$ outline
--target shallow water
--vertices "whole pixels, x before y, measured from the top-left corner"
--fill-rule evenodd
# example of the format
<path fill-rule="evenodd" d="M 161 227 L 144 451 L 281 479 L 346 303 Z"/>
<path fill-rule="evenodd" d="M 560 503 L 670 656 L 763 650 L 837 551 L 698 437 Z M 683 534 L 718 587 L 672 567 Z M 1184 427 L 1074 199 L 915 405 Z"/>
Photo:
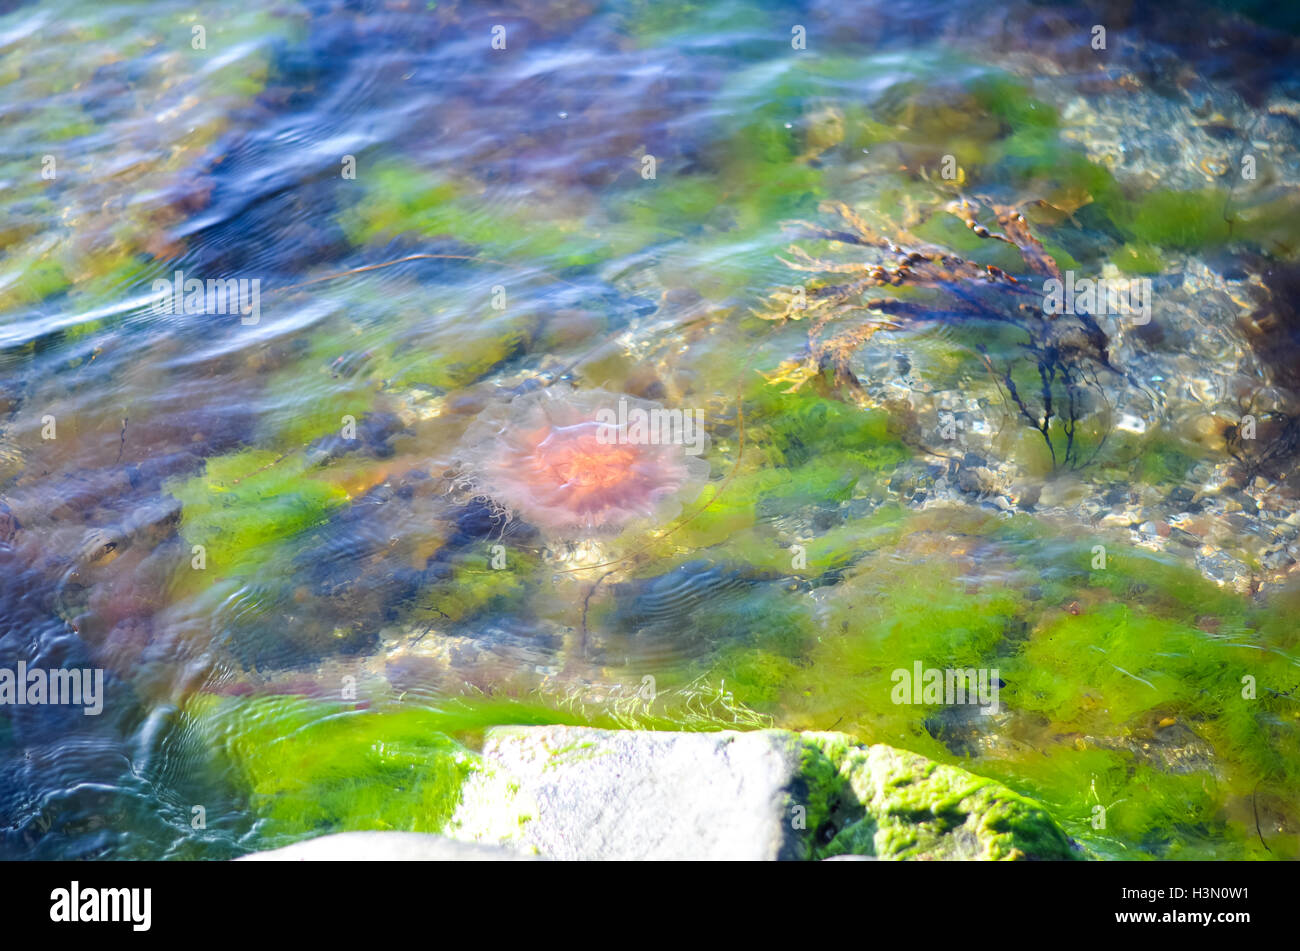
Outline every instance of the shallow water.
<path fill-rule="evenodd" d="M 23 4 L 0 16 L 0 668 L 103 669 L 103 713 L 56 705 L 6 706 L 0 719 L 0 854 L 10 858 L 226 857 L 336 828 L 438 828 L 481 731 L 495 723 L 566 722 L 687 729 L 766 726 L 842 730 L 960 764 L 1036 798 L 1095 856 L 1135 858 L 1292 858 L 1300 854 L 1296 432 L 1300 94 L 1295 23 L 1251 8 L 1139 14 L 1034 4 L 626 3 L 521 2 L 491 15 L 453 4 L 272 4 L 240 10 L 158 2 Z M 710 481 L 640 518 L 573 532 L 483 486 L 497 449 L 474 420 L 518 418 L 528 394 L 599 390 L 703 414 Z M 1087 279 L 1149 280 L 1148 313 L 1046 322 L 1035 316 L 1053 267 Z M 996 669 L 1000 706 L 894 702 L 894 671 Z M 203 304 L 160 312 L 151 293 L 176 277 L 257 282 L 243 312 Z M 1107 49 L 1091 48 L 1094 24 L 1108 25 Z"/>

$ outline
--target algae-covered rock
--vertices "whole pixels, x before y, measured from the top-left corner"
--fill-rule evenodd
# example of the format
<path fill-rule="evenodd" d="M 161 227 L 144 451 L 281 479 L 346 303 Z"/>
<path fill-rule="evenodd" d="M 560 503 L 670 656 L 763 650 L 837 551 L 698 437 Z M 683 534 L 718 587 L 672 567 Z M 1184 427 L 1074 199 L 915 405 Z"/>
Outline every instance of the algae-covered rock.
<path fill-rule="evenodd" d="M 843 733 L 807 734 L 801 740 L 819 750 L 835 767 L 834 775 L 822 777 L 820 793 L 833 797 L 831 817 L 817 838 L 828 843 L 815 845 L 815 858 L 850 854 L 869 854 L 892 859 L 959 859 L 964 860 L 1071 859 L 1083 857 L 1042 806 L 992 781 L 958 768 L 937 763 L 917 754 L 883 745 L 859 746 Z"/>
<path fill-rule="evenodd" d="M 1081 854 L 1041 806 L 994 782 L 889 746 L 862 746 L 846 734 L 780 731 L 681 733 L 546 726 L 493 728 L 486 733 L 482 768 L 465 783 L 461 804 L 445 831 L 462 840 L 515 845 L 558 859 L 693 859 L 802 860 L 854 854 L 896 859 L 1068 859 Z"/>

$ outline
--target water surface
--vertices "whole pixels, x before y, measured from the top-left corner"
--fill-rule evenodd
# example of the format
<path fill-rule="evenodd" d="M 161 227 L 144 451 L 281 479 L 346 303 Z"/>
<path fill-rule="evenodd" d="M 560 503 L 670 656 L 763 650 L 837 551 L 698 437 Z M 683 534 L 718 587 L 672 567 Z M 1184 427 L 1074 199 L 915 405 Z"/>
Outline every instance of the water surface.
<path fill-rule="evenodd" d="M 224 858 L 334 828 L 441 828 L 483 728 L 502 722 L 573 722 L 626 727 L 839 729 L 953 762 L 1038 798 L 1093 855 L 1132 858 L 1291 858 L 1300 850 L 1295 487 L 1300 106 L 1295 24 L 1257 7 L 1143 12 L 1052 4 L 512 3 L 489 11 L 448 3 L 204 5 L 149 2 L 16 4 L 0 20 L 0 667 L 103 668 L 105 709 L 11 705 L 0 717 L 0 853 L 9 858 Z M 710 482 L 659 520 L 570 538 L 484 500 L 464 468 L 473 420 L 540 388 L 560 394 L 600 389 L 704 414 Z M 1050 264 L 1081 278 L 1149 281 L 1150 321 L 1117 315 L 1046 325 L 1035 316 Z M 923 667 L 998 669 L 1001 712 L 980 717 L 968 705 L 892 703 L 893 671 Z M 257 313 L 159 313 L 150 293 L 176 277 L 259 282 Z"/>

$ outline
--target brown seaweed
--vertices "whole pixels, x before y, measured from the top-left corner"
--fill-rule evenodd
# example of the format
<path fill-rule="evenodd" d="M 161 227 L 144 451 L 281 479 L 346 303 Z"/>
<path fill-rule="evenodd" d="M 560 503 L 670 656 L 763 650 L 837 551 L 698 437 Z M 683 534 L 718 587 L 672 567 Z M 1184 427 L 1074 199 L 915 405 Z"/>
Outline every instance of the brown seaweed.
<path fill-rule="evenodd" d="M 985 347 L 978 347 L 980 360 L 1005 393 L 1018 418 L 1041 434 L 1056 466 L 1079 467 L 1094 459 L 1100 445 L 1085 460 L 1076 438 L 1078 424 L 1097 401 L 1091 397 L 1100 393 L 1097 370 L 1121 373 L 1110 362 L 1106 335 L 1090 314 L 1045 314 L 1040 280 L 1061 279 L 1060 268 L 1017 209 L 982 199 L 960 198 L 947 203 L 941 210 L 961 220 L 977 237 L 1014 246 L 1025 264 L 1021 278 L 993 265 L 982 265 L 944 249 L 923 243 L 907 230 L 890 225 L 891 238 L 841 201 L 822 203 L 821 211 L 839 216 L 839 228 L 805 221 L 789 222 L 801 238 L 831 242 L 832 251 L 850 249 L 857 260 L 842 261 L 814 255 L 798 244 L 791 245 L 783 261 L 789 268 L 818 275 L 800 292 L 776 291 L 758 316 L 778 322 L 808 320 L 808 343 L 805 352 L 784 362 L 766 378 L 792 392 L 817 379 L 834 394 L 865 402 L 863 386 L 852 368 L 855 354 L 878 332 L 903 330 L 936 321 L 959 323 L 990 321 L 1012 326 L 1026 333 L 1021 352 L 1036 367 L 1038 384 L 1034 394 L 1017 385 L 1012 364 L 997 365 Z M 889 288 L 920 288 L 939 292 L 937 301 L 888 296 Z"/>

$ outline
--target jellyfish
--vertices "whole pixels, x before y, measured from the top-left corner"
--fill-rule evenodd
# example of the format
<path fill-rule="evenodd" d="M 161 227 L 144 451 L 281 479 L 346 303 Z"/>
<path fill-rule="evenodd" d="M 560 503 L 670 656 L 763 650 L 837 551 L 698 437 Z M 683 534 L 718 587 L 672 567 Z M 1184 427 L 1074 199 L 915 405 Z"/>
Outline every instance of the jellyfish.
<path fill-rule="evenodd" d="M 503 510 L 514 514 L 552 538 L 576 539 L 615 534 L 637 522 L 665 524 L 680 512 L 682 503 L 697 495 L 709 473 L 709 463 L 700 456 L 707 446 L 702 411 L 667 410 L 659 404 L 627 395 L 556 385 L 528 392 L 486 410 L 470 425 L 454 458 L 464 483 Z"/>

